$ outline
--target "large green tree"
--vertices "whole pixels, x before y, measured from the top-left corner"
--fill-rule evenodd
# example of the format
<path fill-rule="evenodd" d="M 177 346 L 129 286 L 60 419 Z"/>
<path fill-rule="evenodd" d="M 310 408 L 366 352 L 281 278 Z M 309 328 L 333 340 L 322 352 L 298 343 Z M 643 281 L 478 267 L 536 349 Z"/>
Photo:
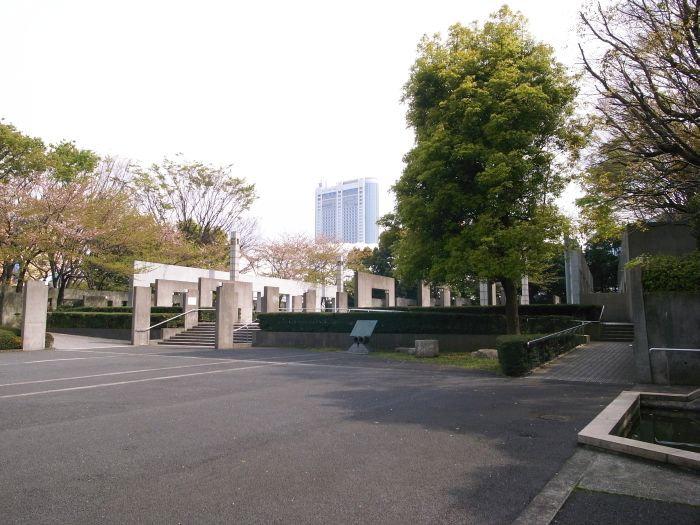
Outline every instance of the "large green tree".
<path fill-rule="evenodd" d="M 407 121 L 415 132 L 415 145 L 405 158 L 405 170 L 394 188 L 397 199 L 396 214 L 404 231 L 398 243 L 398 268 L 403 277 L 459 286 L 471 277 L 500 280 L 505 291 L 508 333 L 518 333 L 517 284 L 525 273 L 536 282 L 546 271 L 566 225 L 552 202 L 567 182 L 566 171 L 570 157 L 582 141 L 581 127 L 573 117 L 576 85 L 563 66 L 555 60 L 552 47 L 535 41 L 527 32 L 525 19 L 504 6 L 482 26 L 453 25 L 445 39 L 438 36 L 423 38 L 403 96 L 408 105 Z"/>

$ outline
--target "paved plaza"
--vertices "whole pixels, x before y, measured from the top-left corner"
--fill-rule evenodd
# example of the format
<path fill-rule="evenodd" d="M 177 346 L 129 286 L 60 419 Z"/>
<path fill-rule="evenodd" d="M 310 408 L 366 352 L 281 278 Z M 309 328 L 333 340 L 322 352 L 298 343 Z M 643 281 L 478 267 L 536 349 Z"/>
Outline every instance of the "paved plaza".
<path fill-rule="evenodd" d="M 1 514 L 4 523 L 167 523 L 262 522 L 508 523 L 519 515 L 576 450 L 576 434 L 620 391 L 620 386 L 503 378 L 494 374 L 384 361 L 372 357 L 287 349 L 257 349 L 228 351 L 119 347 L 0 354 L 0 458 Z"/>

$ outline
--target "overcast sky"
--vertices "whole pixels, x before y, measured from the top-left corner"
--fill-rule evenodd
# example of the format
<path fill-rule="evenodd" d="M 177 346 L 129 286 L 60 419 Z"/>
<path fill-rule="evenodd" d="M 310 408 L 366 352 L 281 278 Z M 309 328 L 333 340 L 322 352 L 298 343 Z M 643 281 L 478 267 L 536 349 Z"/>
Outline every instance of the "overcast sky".
<path fill-rule="evenodd" d="M 111 155 L 148 163 L 179 153 L 190 159 L 234 166 L 234 173 L 255 183 L 259 197 L 254 209 L 264 235 L 295 231 L 313 234 L 313 190 L 321 179 L 329 183 L 362 176 L 376 177 L 380 183 L 380 214 L 394 206 L 388 190 L 402 172 L 402 157 L 412 145 L 413 135 L 405 126 L 405 108 L 400 104 L 401 91 L 416 55 L 416 46 L 423 33 L 445 32 L 451 23 L 482 21 L 504 1 L 296 1 L 240 2 L 232 1 L 0 0 L 0 45 L 4 55 L 0 88 L 0 118 L 48 142 L 69 139 L 102 155 Z M 576 19 L 581 0 L 527 0 L 508 3 L 528 17 L 535 37 L 553 45 L 561 62 L 577 67 Z M 563 199 L 570 211 L 571 193 Z"/>

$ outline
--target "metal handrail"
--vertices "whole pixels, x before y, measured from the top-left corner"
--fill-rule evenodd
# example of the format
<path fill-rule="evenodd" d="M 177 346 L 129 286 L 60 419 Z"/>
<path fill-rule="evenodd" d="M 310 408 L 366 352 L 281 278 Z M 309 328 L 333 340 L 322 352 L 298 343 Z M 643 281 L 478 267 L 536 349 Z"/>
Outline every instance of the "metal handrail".
<path fill-rule="evenodd" d="M 136 330 L 138 332 L 143 332 L 148 331 L 159 326 L 167 323 L 173 320 L 193 312 L 202 311 L 211 311 L 215 308 L 196 308 L 183 312 L 163 321 L 155 324 L 149 327 L 144 329 Z"/>
<path fill-rule="evenodd" d="M 548 334 L 542 337 L 528 341 L 526 345 L 529 349 L 532 344 L 540 342 L 551 339 L 569 332 L 573 332 L 582 328 L 588 324 L 592 324 L 594 321 L 578 321 L 582 324 L 572 327 L 550 334 Z"/>
<path fill-rule="evenodd" d="M 602 305 L 601 311 L 598 320 L 598 322 L 601 322 L 602 320 L 603 314 L 605 310 L 605 305 Z"/>
<path fill-rule="evenodd" d="M 247 328 L 250 326 L 255 325 L 259 326 L 259 322 L 255 321 L 248 323 L 237 328 L 234 328 L 233 332 L 235 333 L 236 332 Z"/>

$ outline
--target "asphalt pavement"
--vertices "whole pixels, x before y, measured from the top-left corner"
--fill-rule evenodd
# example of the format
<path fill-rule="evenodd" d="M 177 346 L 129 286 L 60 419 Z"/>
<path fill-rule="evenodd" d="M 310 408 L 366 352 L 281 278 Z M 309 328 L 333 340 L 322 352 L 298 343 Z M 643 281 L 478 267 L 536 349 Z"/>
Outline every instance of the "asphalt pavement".
<path fill-rule="evenodd" d="M 0 515 L 3 523 L 447 523 L 508 523 L 516 518 L 576 449 L 576 434 L 621 390 L 620 386 L 504 378 L 494 374 L 385 361 L 365 356 L 286 349 L 256 349 L 228 351 L 122 347 L 0 354 Z"/>

